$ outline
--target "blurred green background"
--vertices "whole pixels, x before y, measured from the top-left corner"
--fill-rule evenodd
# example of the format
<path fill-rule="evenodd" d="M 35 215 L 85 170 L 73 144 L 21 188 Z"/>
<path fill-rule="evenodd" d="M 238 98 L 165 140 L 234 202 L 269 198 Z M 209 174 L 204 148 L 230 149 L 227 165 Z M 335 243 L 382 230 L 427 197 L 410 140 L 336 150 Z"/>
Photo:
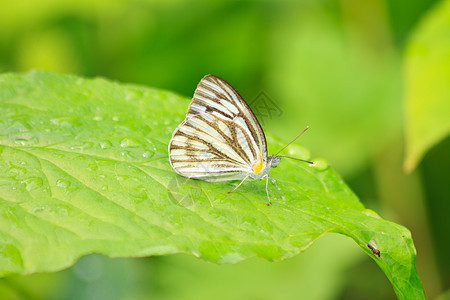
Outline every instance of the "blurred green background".
<path fill-rule="evenodd" d="M 308 125 L 312 128 L 298 141 L 311 150 L 312 157 L 324 157 L 342 175 L 364 204 L 386 218 L 411 229 L 418 254 L 416 264 L 428 298 L 434 299 L 450 288 L 450 239 L 448 232 L 450 225 L 450 190 L 448 182 L 450 139 L 446 139 L 431 149 L 416 171 L 408 175 L 401 169 L 404 157 L 403 64 L 405 47 L 411 34 L 422 19 L 438 2 L 433 0 L 397 1 L 369 0 L 267 1 L 90 1 L 26 0 L 12 1 L 0 0 L 0 72 L 19 72 L 37 69 L 76 74 L 88 77 L 102 76 L 114 80 L 173 90 L 190 98 L 198 82 L 207 73 L 218 75 L 231 83 L 258 113 L 265 130 L 287 141 Z M 96 254 L 84 257 L 73 268 L 56 273 L 0 279 L 0 299 L 308 299 L 396 299 L 392 287 L 376 264 L 350 240 L 331 233 L 318 241 L 301 256 L 279 263 L 270 263 L 256 258 L 236 265 L 218 266 L 184 255 L 138 259 L 109 259 Z M 270 111 L 257 106 L 268 100 L 278 110 Z M 267 100 L 261 100 L 261 91 Z"/>

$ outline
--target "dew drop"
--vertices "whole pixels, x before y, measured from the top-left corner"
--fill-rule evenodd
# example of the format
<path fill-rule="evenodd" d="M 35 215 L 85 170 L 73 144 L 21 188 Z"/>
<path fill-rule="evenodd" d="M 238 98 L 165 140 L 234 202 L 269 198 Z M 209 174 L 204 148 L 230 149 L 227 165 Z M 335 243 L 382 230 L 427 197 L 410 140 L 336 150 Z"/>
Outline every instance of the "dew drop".
<path fill-rule="evenodd" d="M 95 163 L 89 163 L 87 169 L 90 171 L 94 171 L 98 170 L 98 165 Z"/>
<path fill-rule="evenodd" d="M 116 179 L 119 181 L 123 181 L 127 178 L 125 177 L 127 176 L 120 175 L 116 176 Z"/>
<path fill-rule="evenodd" d="M 57 186 L 62 188 L 66 190 L 70 187 L 71 184 L 70 181 L 63 179 L 58 179 L 56 182 L 56 184 Z"/>
<path fill-rule="evenodd" d="M 113 146 L 111 142 L 112 141 L 107 140 L 103 140 L 105 141 L 100 142 L 100 145 L 101 149 L 107 149 L 112 147 Z"/>
<path fill-rule="evenodd" d="M 307 148 L 300 145 L 294 144 L 293 144 L 289 146 L 284 155 L 291 157 L 293 157 L 305 160 L 309 160 L 310 156 L 310 152 Z"/>
<path fill-rule="evenodd" d="M 71 120 L 67 117 L 60 117 L 62 118 L 58 118 L 50 119 L 50 123 L 57 126 L 57 127 L 64 128 L 68 128 L 72 127 L 72 123 L 70 122 Z"/>
<path fill-rule="evenodd" d="M 135 158 L 130 154 L 130 151 L 124 150 L 120 152 L 120 153 L 123 158 L 131 160 Z"/>
<path fill-rule="evenodd" d="M 143 146 L 143 144 L 137 140 L 133 138 L 128 138 L 128 137 L 121 140 L 120 145 L 122 147 L 138 147 Z"/>
<path fill-rule="evenodd" d="M 143 200 L 148 199 L 148 194 L 146 189 L 142 186 L 137 186 L 139 187 L 131 188 L 130 190 L 130 194 L 142 201 Z"/>
<path fill-rule="evenodd" d="M 328 168 L 328 164 L 326 160 L 321 158 L 319 158 L 312 160 L 313 164 L 309 165 L 312 167 L 320 171 L 326 170 Z"/>
<path fill-rule="evenodd" d="M 40 212 L 44 211 L 44 208 L 40 206 L 36 206 L 35 208 L 34 206 L 33 212 L 36 214 L 40 213 Z"/>
<path fill-rule="evenodd" d="M 370 209 L 365 209 L 360 212 L 367 216 L 372 217 L 379 219 L 380 217 L 377 213 Z"/>
<path fill-rule="evenodd" d="M 11 124 L 8 128 L 8 131 L 11 132 L 24 132 L 29 130 L 27 129 L 31 129 L 31 126 L 26 122 L 15 121 L 15 122 Z"/>
<path fill-rule="evenodd" d="M 146 152 L 143 152 L 142 156 L 145 158 L 150 158 L 155 154 L 153 153 L 148 151 L 144 151 Z"/>
<path fill-rule="evenodd" d="M 25 185 L 26 190 L 29 191 L 30 191 L 41 188 L 43 186 L 43 182 L 42 178 L 38 177 L 32 177 L 22 181 Z"/>
<path fill-rule="evenodd" d="M 91 142 L 81 142 L 80 144 L 71 146 L 70 149 L 73 150 L 85 150 L 89 149 L 93 147 L 93 143 Z"/>
<path fill-rule="evenodd" d="M 27 173 L 27 169 L 23 167 L 17 165 L 17 166 L 12 163 L 10 163 L 10 168 L 9 166 L 8 173 L 10 173 L 16 175 L 23 176 Z"/>
<path fill-rule="evenodd" d="M 54 206 L 56 207 L 51 207 L 48 211 L 50 215 L 67 216 L 69 215 L 69 209 L 68 211 L 67 207 L 59 206 Z"/>
<path fill-rule="evenodd" d="M 142 91 L 135 89 L 128 89 L 125 95 L 125 100 L 128 101 L 138 101 L 138 100 L 143 98 L 143 96 L 144 96 Z"/>
<path fill-rule="evenodd" d="M 23 146 L 27 145 L 26 144 L 26 140 L 20 138 L 16 138 L 18 139 L 15 139 L 14 143 L 15 141 L 15 145 L 16 144 Z"/>
<path fill-rule="evenodd" d="M 7 207 L 6 209 L 2 211 L 2 215 L 6 216 L 9 220 L 13 221 L 16 225 L 19 224 L 20 219 L 17 215 L 15 211 L 15 210 L 10 207 Z"/>

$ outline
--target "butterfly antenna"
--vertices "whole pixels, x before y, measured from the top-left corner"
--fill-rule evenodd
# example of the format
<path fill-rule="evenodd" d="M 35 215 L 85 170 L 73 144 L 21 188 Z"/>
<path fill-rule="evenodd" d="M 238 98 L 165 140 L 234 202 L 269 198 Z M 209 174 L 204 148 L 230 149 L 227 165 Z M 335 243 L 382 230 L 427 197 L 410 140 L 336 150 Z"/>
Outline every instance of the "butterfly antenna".
<path fill-rule="evenodd" d="M 280 158 L 284 158 L 282 157 L 287 158 L 288 158 L 304 162 L 311 164 L 314 164 L 314 162 L 301 159 L 287 156 L 277 156 Z"/>
<path fill-rule="evenodd" d="M 301 133 L 285 146 L 279 151 L 275 154 L 275 156 L 279 156 L 277 155 L 281 152 L 291 144 L 297 140 L 305 131 L 309 129 L 309 126 L 306 126 L 306 127 Z M 285 155 L 284 157 L 286 157 Z"/>

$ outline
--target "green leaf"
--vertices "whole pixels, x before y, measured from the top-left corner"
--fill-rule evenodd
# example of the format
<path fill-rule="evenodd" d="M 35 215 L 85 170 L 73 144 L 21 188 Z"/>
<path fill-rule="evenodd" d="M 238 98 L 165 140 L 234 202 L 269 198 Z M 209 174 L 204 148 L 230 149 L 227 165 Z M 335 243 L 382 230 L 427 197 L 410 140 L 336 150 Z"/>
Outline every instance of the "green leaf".
<path fill-rule="evenodd" d="M 160 255 L 186 253 L 217 263 L 235 263 L 255 255 L 275 262 L 301 253 L 326 232 L 336 232 L 352 238 L 385 272 L 400 299 L 424 299 L 422 287 L 414 266 L 416 252 L 409 231 L 404 227 L 384 220 L 372 211 L 365 208 L 337 174 L 322 160 L 318 159 L 318 168 L 300 162 L 285 160 L 270 173 L 277 181 L 284 199 L 278 198 L 275 187 L 270 187 L 273 205 L 268 208 L 264 181 L 248 181 L 233 194 L 227 194 L 236 184 L 232 182 L 210 183 L 187 179 L 176 174 L 168 163 L 167 146 L 174 128 L 184 119 L 189 100 L 169 92 L 128 85 L 121 85 L 101 79 L 88 80 L 72 76 L 40 72 L 24 74 L 7 74 L 0 76 L 0 215 L 0 275 L 23 274 L 59 270 L 73 264 L 79 257 L 88 253 L 100 253 L 111 257 Z M 377 241 L 382 258 L 375 257 L 366 244 L 372 239 Z M 301 147 L 294 145 L 290 151 L 299 155 L 306 151 Z M 280 144 L 269 135 L 269 146 L 278 148 Z"/>
<path fill-rule="evenodd" d="M 426 152 L 429 149 L 448 135 L 450 131 L 450 0 L 445 0 L 432 11 L 426 17 L 416 30 L 407 47 L 405 62 L 405 105 L 406 127 L 406 157 L 404 165 L 405 170 L 410 171 L 414 169 Z"/>

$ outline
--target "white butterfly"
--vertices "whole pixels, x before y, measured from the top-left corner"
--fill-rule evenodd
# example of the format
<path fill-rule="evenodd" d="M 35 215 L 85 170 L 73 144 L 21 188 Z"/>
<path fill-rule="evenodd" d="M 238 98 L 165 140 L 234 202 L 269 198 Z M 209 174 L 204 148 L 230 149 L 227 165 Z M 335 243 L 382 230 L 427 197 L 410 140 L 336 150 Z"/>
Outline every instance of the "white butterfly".
<path fill-rule="evenodd" d="M 211 182 L 219 181 L 242 180 L 231 192 L 235 191 L 247 178 L 256 179 L 266 178 L 266 191 L 269 202 L 267 206 L 271 204 L 268 188 L 268 180 L 270 179 L 277 185 L 276 181 L 269 176 L 270 169 L 278 166 L 282 156 L 267 155 L 267 145 L 264 133 L 260 124 L 251 109 L 238 93 L 228 82 L 214 75 L 206 75 L 198 84 L 187 112 L 186 118 L 177 128 L 174 132 L 169 145 L 169 158 L 171 165 L 177 173 L 183 176 Z"/>

